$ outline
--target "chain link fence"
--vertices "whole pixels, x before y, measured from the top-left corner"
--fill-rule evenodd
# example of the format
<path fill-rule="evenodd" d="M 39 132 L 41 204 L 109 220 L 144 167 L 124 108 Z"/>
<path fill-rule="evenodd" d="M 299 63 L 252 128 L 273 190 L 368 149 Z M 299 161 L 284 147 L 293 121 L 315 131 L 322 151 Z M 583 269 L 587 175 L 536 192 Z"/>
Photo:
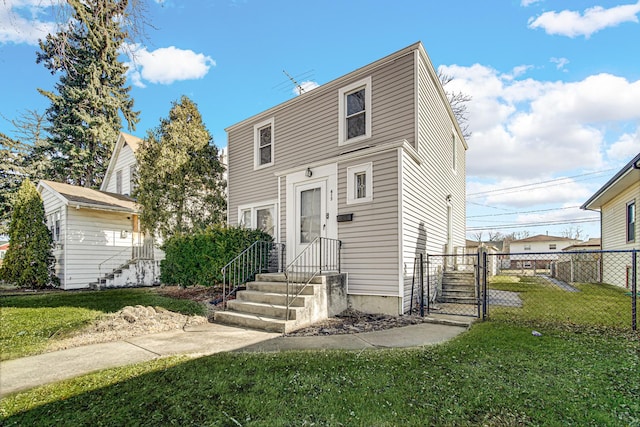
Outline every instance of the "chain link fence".
<path fill-rule="evenodd" d="M 640 257 L 637 250 L 624 251 L 585 251 L 542 253 L 495 253 L 485 252 L 469 254 L 443 255 L 427 255 L 422 257 L 423 273 L 417 280 L 419 292 L 413 293 L 412 311 L 425 315 L 437 313 L 497 319 L 536 324 L 552 324 L 557 326 L 629 329 L 637 330 L 637 302 L 639 294 Z"/>

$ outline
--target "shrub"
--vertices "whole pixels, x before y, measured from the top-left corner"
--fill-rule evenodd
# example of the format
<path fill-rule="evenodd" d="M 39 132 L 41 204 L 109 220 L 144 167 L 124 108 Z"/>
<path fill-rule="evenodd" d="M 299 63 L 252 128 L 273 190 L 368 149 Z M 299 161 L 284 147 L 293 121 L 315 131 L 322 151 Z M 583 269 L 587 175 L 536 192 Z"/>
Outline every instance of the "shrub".
<path fill-rule="evenodd" d="M 52 238 L 45 222 L 45 214 L 42 200 L 36 188 L 29 179 L 25 179 L 17 193 L 12 208 L 12 217 L 9 228 L 10 245 L 0 269 L 0 279 L 23 288 L 42 288 L 60 284 L 54 273 L 55 259 L 52 254 Z"/>
<path fill-rule="evenodd" d="M 271 235 L 259 230 L 251 230 L 238 227 L 214 227 L 191 234 L 178 234 L 171 237 L 163 244 L 162 248 L 165 252 L 165 258 L 161 263 L 161 282 L 168 285 L 179 285 L 183 287 L 196 285 L 211 286 L 222 281 L 221 269 L 242 251 L 257 241 L 272 241 Z"/>

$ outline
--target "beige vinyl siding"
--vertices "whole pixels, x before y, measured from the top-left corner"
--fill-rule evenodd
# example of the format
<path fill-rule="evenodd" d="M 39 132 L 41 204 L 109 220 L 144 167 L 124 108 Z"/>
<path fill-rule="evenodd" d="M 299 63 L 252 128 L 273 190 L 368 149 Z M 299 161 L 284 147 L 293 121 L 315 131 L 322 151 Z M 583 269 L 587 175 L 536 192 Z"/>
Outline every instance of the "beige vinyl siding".
<path fill-rule="evenodd" d="M 342 256 L 343 270 L 349 273 L 348 294 L 399 296 L 398 277 L 398 172 L 397 149 L 346 162 L 341 162 L 338 166 L 338 204 L 339 214 L 353 213 L 353 221 L 338 223 L 338 237 L 343 241 Z M 347 189 L 347 167 L 363 164 L 372 161 L 373 187 L 373 201 L 364 203 L 346 205 Z"/>
<path fill-rule="evenodd" d="M 132 223 L 127 214 L 85 209 L 76 209 L 70 208 L 68 212 L 67 225 L 68 229 L 66 244 L 67 263 L 66 268 L 66 284 L 65 289 L 76 289 L 88 287 L 90 283 L 97 281 L 99 272 L 99 264 L 111 258 L 123 264 L 131 257 Z M 121 238 L 121 230 L 128 230 L 127 238 Z"/>
<path fill-rule="evenodd" d="M 65 256 L 65 237 L 67 233 L 67 213 L 66 206 L 63 201 L 52 192 L 45 188 L 43 188 L 41 195 L 46 217 L 59 211 L 61 215 L 60 226 L 60 240 L 54 247 L 52 252 L 56 260 L 55 270 L 56 276 L 60 279 L 61 285 L 64 288 Z M 48 228 L 51 224 L 47 224 Z"/>
<path fill-rule="evenodd" d="M 412 92 L 414 77 L 413 54 L 408 50 L 393 62 L 381 66 L 364 68 L 313 90 L 228 129 L 229 163 L 229 222 L 237 225 L 237 206 L 277 197 L 277 178 L 274 173 L 298 168 L 303 169 L 310 163 L 324 161 L 333 162 L 341 153 L 376 144 L 405 139 L 412 142 L 415 134 L 413 125 L 415 104 Z M 356 143 L 338 146 L 338 93 L 340 88 L 368 76 L 372 76 L 372 137 Z M 274 166 L 253 171 L 254 146 L 253 125 L 274 117 Z M 285 221 L 284 190 L 285 182 L 281 182 L 281 220 Z M 283 234 L 286 229 L 283 223 L 281 229 Z"/>
<path fill-rule="evenodd" d="M 122 194 L 131 194 L 131 176 L 130 171 L 132 166 L 136 165 L 136 159 L 134 154 L 130 147 L 125 143 L 118 154 L 113 171 L 110 175 L 106 186 L 103 190 L 107 192 L 116 193 L 116 179 L 117 171 L 122 171 Z"/>
<path fill-rule="evenodd" d="M 422 162 L 419 166 L 406 152 L 403 157 L 402 206 L 403 215 L 402 232 L 402 267 L 404 272 L 404 311 L 409 309 L 414 260 L 418 253 L 440 254 L 445 253 L 447 241 L 447 196 L 451 193 L 453 247 L 465 247 L 465 220 L 466 216 L 465 191 L 465 150 L 462 140 L 462 136 L 458 134 L 441 93 L 436 85 L 434 71 L 425 55 L 417 54 L 418 86 L 418 155 Z M 456 132 L 457 168 L 453 170 L 452 132 Z"/>
<path fill-rule="evenodd" d="M 629 187 L 609 202 L 603 205 L 601 209 L 602 215 L 602 250 L 617 250 L 640 249 L 640 233 L 639 216 L 638 212 L 640 208 L 640 182 Z M 626 243 L 626 214 L 627 204 L 635 200 L 636 212 L 636 234 L 635 243 Z"/>

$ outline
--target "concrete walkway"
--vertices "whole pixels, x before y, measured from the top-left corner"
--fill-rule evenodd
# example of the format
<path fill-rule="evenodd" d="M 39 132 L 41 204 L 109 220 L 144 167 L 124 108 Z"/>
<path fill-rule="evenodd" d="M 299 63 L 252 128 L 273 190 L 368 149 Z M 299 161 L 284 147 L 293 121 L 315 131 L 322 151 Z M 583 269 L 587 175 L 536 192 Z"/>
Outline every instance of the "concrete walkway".
<path fill-rule="evenodd" d="M 280 334 L 226 326 L 218 324 L 204 324 L 180 330 L 135 337 L 120 341 L 96 344 L 0 362 L 0 398 L 9 394 L 105 369 L 142 362 L 165 356 L 184 354 L 196 357 L 222 352 L 266 352 L 296 350 L 317 350 L 336 349 L 355 350 L 399 347 L 415 347 L 437 344 L 448 340 L 467 330 L 474 318 L 447 319 L 434 317 L 433 322 L 379 331 L 355 334 L 301 337 L 284 336 Z"/>

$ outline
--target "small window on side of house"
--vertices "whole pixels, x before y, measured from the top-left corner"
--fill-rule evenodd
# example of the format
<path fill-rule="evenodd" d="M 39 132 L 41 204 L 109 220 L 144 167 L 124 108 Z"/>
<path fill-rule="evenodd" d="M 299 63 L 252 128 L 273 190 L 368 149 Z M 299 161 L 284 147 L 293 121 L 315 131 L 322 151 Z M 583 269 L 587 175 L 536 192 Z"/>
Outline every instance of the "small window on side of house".
<path fill-rule="evenodd" d="M 130 195 L 134 195 L 133 194 L 136 188 L 136 166 L 132 165 L 129 170 L 130 176 Z"/>
<path fill-rule="evenodd" d="M 635 242 L 636 230 L 636 210 L 635 201 L 627 203 L 626 210 L 626 242 L 631 243 Z"/>
<path fill-rule="evenodd" d="M 274 161 L 274 122 L 273 118 L 262 122 L 254 126 L 254 170 L 273 165 Z"/>
<path fill-rule="evenodd" d="M 339 124 L 338 128 L 339 136 L 338 144 L 341 145 L 358 141 L 371 137 L 371 77 L 369 77 L 353 83 L 339 90 Z"/>
<path fill-rule="evenodd" d="M 556 250 L 557 246 L 556 244 L 549 244 L 549 250 Z"/>
<path fill-rule="evenodd" d="M 369 202 L 373 200 L 373 186 L 372 163 L 368 163 L 354 166 L 347 168 L 347 204 L 352 204 Z"/>
<path fill-rule="evenodd" d="M 525 245 L 524 246 L 524 250 L 526 251 L 530 251 L 531 249 L 531 245 L 529 244 Z"/>
<path fill-rule="evenodd" d="M 250 228 L 252 224 L 252 218 L 251 214 L 252 210 L 250 209 L 243 209 L 245 210 L 241 210 L 239 218 L 239 225 L 244 228 Z"/>

